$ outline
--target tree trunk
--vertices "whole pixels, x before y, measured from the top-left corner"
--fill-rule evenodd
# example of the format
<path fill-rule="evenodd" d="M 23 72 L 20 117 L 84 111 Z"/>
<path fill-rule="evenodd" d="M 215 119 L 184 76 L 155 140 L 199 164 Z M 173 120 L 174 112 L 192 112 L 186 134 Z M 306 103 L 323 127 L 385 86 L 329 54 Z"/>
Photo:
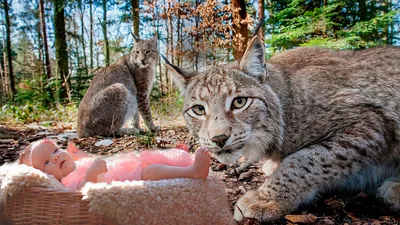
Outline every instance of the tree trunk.
<path fill-rule="evenodd" d="M 238 17 L 240 21 L 236 21 L 233 22 L 233 27 L 235 35 L 240 34 L 242 38 L 244 38 L 245 39 L 241 40 L 234 38 L 233 43 L 234 47 L 234 51 L 233 53 L 235 60 L 239 60 L 242 56 L 246 48 L 246 47 L 248 40 L 248 32 L 247 25 L 240 24 L 241 19 L 242 20 L 246 19 L 247 14 L 246 11 L 245 0 L 232 0 L 232 3 L 234 7 L 239 9 L 239 13 Z"/>
<path fill-rule="evenodd" d="M 106 66 L 109 66 L 110 62 L 109 47 L 109 43 L 107 35 L 107 0 L 103 0 L 103 17 L 102 28 L 104 37 L 105 47 L 105 60 Z"/>
<path fill-rule="evenodd" d="M 166 57 L 170 60 L 171 60 L 169 55 L 170 55 L 169 49 L 170 51 L 169 44 L 169 31 L 168 20 L 169 19 L 165 20 L 165 26 L 167 27 L 167 31 L 166 46 L 167 44 L 166 53 Z M 167 69 L 165 69 L 165 79 L 166 89 L 166 93 L 168 93 L 169 83 L 169 70 Z M 164 13 L 168 13 L 169 8 L 165 8 L 166 12 Z M 164 0 L 163 5 L 165 5 L 167 4 L 165 0 Z"/>
<path fill-rule="evenodd" d="M 177 19 L 177 46 L 179 54 L 177 56 L 177 65 L 180 67 L 182 67 L 183 61 L 183 52 L 182 54 L 183 48 L 182 49 L 183 44 L 182 42 L 183 38 L 183 30 L 184 22 L 183 18 L 181 18 L 178 14 Z"/>
<path fill-rule="evenodd" d="M 169 12 L 168 15 L 167 19 L 168 21 L 167 29 L 168 37 L 168 45 L 170 58 L 170 62 L 173 64 L 175 63 L 174 60 L 174 51 L 173 47 L 174 43 L 173 38 L 173 32 L 172 17 L 172 13 Z M 170 76 L 166 79 L 169 79 L 169 82 L 168 91 L 171 91 L 173 87 L 172 76 Z M 172 2 L 168 1 L 168 10 L 171 10 L 171 3 Z"/>
<path fill-rule="evenodd" d="M 139 27 L 140 23 L 139 14 L 139 0 L 131 0 L 132 14 L 133 32 L 138 38 L 139 36 Z"/>
<path fill-rule="evenodd" d="M 40 0 L 39 3 L 40 20 L 41 24 L 41 31 L 44 49 L 45 61 L 46 75 L 47 79 L 50 79 L 51 77 L 51 70 L 49 54 L 47 39 L 46 25 L 45 18 L 45 13 L 43 0 Z"/>
<path fill-rule="evenodd" d="M 37 24 L 36 23 L 37 39 L 38 47 L 37 56 L 33 53 L 34 51 L 32 48 L 31 61 L 31 72 L 31 79 L 39 80 L 40 82 L 40 90 L 42 94 L 44 92 L 45 82 L 46 84 L 48 79 L 46 73 L 45 60 L 43 46 L 42 33 L 42 29 L 40 15 L 39 16 L 39 20 Z M 49 102 L 44 102 L 45 105 L 49 105 Z M 38 60 L 36 62 L 35 57 L 36 56 Z"/>
<path fill-rule="evenodd" d="M 93 4 L 92 0 L 90 0 L 89 3 L 89 19 L 90 27 L 89 38 L 90 56 L 90 73 L 92 73 L 93 67 L 94 63 L 93 65 L 93 11 L 92 6 L 93 8 Z"/>
<path fill-rule="evenodd" d="M 33 74 L 33 77 L 35 77 L 39 75 L 41 76 L 43 73 L 43 71 L 46 71 L 45 65 L 44 61 L 45 61 L 44 55 L 43 44 L 44 44 L 42 40 L 42 28 L 41 23 L 39 18 L 39 21 L 36 26 L 37 31 L 38 45 L 37 57 L 39 60 L 40 65 L 38 65 L 39 71 L 34 71 L 32 72 L 37 74 Z"/>
<path fill-rule="evenodd" d="M 275 25 L 274 18 L 274 2 L 271 0 L 264 0 L 266 1 L 265 4 L 267 9 L 268 15 L 268 20 L 266 20 L 271 22 L 267 22 L 266 26 L 263 27 L 269 29 L 268 32 L 268 33 L 273 34 L 275 33 L 274 29 L 275 29 L 274 23 Z"/>
<path fill-rule="evenodd" d="M 159 33 L 159 25 L 160 23 L 159 16 L 157 8 L 157 0 L 153 0 L 153 5 L 155 6 L 153 9 L 153 23 L 154 35 L 158 35 Z M 158 57 L 158 65 L 159 79 L 160 89 L 161 95 L 164 95 L 164 86 L 162 72 L 162 68 L 161 57 Z M 160 39 L 158 39 L 157 48 L 157 49 L 160 54 Z"/>
<path fill-rule="evenodd" d="M 16 93 L 14 76 L 13 71 L 12 59 L 11 42 L 11 26 L 9 14 L 9 5 L 7 1 L 8 0 L 5 0 L 4 3 L 5 20 L 6 26 L 6 46 L 7 60 L 8 68 L 9 88 L 10 92 L 9 94 L 9 98 L 12 102 Z"/>
<path fill-rule="evenodd" d="M 359 0 L 359 8 L 358 13 L 359 19 L 360 21 L 364 21 L 368 20 L 367 15 L 367 10 L 366 1 L 364 0 Z"/>
<path fill-rule="evenodd" d="M 71 67 L 69 68 L 73 68 L 75 67 L 77 69 L 76 76 L 76 88 L 75 90 L 79 93 L 81 86 L 82 70 L 79 69 L 82 68 L 80 52 L 79 51 L 80 49 L 79 44 L 78 31 L 78 27 L 75 19 L 72 22 L 73 27 L 73 31 L 75 34 L 74 42 L 75 46 L 75 51 L 76 65 L 74 67 L 72 61 L 71 59 Z"/>
<path fill-rule="evenodd" d="M 46 81 L 44 81 L 45 85 L 43 86 L 47 86 L 47 83 L 50 79 L 52 77 L 51 72 L 51 67 L 50 62 L 48 45 L 47 40 L 46 24 L 45 19 L 45 13 L 44 4 L 43 0 L 39 0 L 39 10 L 40 16 L 41 32 L 44 50 L 45 61 L 44 66 L 45 64 L 46 77 Z M 52 94 L 53 96 L 52 91 L 50 87 L 49 86 L 46 90 L 48 93 L 50 97 L 50 99 L 48 100 L 53 101 Z M 49 102 L 45 102 L 45 104 L 49 104 Z"/>
<path fill-rule="evenodd" d="M 197 72 L 199 69 L 198 64 L 199 66 L 199 51 L 196 50 L 195 53 L 195 62 L 194 60 L 195 66 L 195 71 Z M 197 28 L 199 25 L 199 18 L 200 16 L 198 12 L 197 15 L 195 17 L 195 27 Z M 199 41 L 199 35 L 197 31 L 195 38 L 195 43 L 198 43 Z M 199 0 L 196 0 L 196 9 L 197 9 L 200 3 L 199 4 Z"/>
<path fill-rule="evenodd" d="M 258 0 L 258 16 L 261 21 L 262 17 L 263 19 L 265 14 L 264 8 L 265 10 L 265 0 Z M 264 37 L 265 31 L 265 25 L 264 23 L 261 27 L 260 32 L 259 30 L 259 35 L 262 37 Z"/>
<path fill-rule="evenodd" d="M 2 38 L 3 52 L 3 59 L 4 71 L 4 78 L 5 92 L 7 96 L 8 99 L 10 95 L 10 89 L 8 72 L 7 65 L 7 58 L 6 49 L 3 47 L 7 46 L 5 45 L 5 41 L 4 37 L 6 36 L 5 33 L 4 29 L 3 32 Z"/>
<path fill-rule="evenodd" d="M 389 21 L 388 28 L 389 26 L 388 39 L 388 45 L 392 45 L 394 44 L 394 40 L 395 32 L 394 33 L 395 25 L 394 27 L 395 22 L 394 21 L 395 18 L 393 18 L 393 20 Z M 394 7 L 393 6 L 392 0 L 389 0 L 388 2 L 388 6 L 389 8 L 388 9 L 390 13 L 392 11 Z"/>
<path fill-rule="evenodd" d="M 100 66 L 100 61 L 99 56 L 101 51 L 100 47 L 96 45 L 95 47 L 96 47 L 95 51 L 96 63 L 96 68 L 99 68 Z M 96 33 L 96 34 L 100 32 L 101 32 L 98 27 L 97 31 L 93 32 Z M 103 30 L 102 25 L 100 29 Z"/>
<path fill-rule="evenodd" d="M 0 75 L 0 81 L 2 85 L 2 91 L 0 92 L 4 93 L 5 96 L 7 96 L 7 92 L 6 81 L 5 74 L 3 68 L 3 66 L 1 64 L 2 64 L 4 63 L 0 63 Z M 0 100 L 4 100 L 2 99 L 0 99 Z M 1 96 L 3 96 L 2 94 Z"/>
<path fill-rule="evenodd" d="M 62 79 L 62 84 L 60 88 L 60 99 L 71 101 L 70 90 L 71 85 L 68 68 L 68 56 L 66 39 L 65 24 L 64 7 L 65 9 L 64 0 L 54 0 L 54 22 L 55 44 L 57 67 L 57 72 L 58 76 Z"/>
<path fill-rule="evenodd" d="M 83 65 L 86 77 L 88 74 L 88 70 L 87 61 L 85 41 L 84 34 L 85 29 L 84 18 L 84 8 L 81 0 L 79 0 L 78 3 L 79 11 L 80 11 L 81 29 L 81 36 L 80 38 L 81 46 L 83 54 Z"/>

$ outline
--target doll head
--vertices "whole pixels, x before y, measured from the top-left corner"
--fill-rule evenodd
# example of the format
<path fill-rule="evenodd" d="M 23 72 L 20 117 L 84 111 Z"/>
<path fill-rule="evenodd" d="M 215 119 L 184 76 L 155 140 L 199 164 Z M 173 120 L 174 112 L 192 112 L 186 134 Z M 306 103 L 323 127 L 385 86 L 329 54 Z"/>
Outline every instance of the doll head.
<path fill-rule="evenodd" d="M 22 153 L 19 159 L 19 163 L 28 165 L 54 176 L 56 179 L 60 180 L 67 175 L 72 172 L 75 168 L 75 163 L 70 153 L 69 154 L 66 150 L 60 149 L 54 141 L 49 139 L 41 139 L 43 140 L 36 141 L 27 146 Z"/>

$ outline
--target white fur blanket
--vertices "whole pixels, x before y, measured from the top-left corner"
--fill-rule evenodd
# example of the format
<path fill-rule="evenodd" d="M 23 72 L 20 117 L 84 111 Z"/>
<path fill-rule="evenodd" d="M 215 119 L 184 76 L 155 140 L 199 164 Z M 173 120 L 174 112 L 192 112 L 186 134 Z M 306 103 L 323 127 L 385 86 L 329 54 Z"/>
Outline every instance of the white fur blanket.
<path fill-rule="evenodd" d="M 225 225 L 234 224 L 232 214 L 228 204 L 224 185 L 216 178 L 211 176 L 206 181 L 194 179 L 175 179 L 155 181 L 137 181 L 115 182 L 111 184 L 101 183 L 88 183 L 82 190 L 83 198 L 90 200 L 90 210 L 118 222 L 120 224 L 185 224 L 189 225 L 204 224 L 218 224 Z M 43 187 L 56 188 L 61 190 L 66 189 L 53 177 L 33 168 L 23 165 L 19 165 L 15 163 L 9 163 L 0 167 L 0 207 L 7 200 L 25 188 L 30 187 Z"/>

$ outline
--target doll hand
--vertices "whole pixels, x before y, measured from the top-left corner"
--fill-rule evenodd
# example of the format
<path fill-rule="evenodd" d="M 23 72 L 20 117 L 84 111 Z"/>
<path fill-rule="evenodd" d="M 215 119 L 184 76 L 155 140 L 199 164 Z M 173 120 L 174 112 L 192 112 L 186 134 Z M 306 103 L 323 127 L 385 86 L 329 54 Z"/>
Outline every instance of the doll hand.
<path fill-rule="evenodd" d="M 106 163 L 103 159 L 99 158 L 98 160 L 97 158 L 89 168 L 87 172 L 89 174 L 87 175 L 95 176 L 99 175 L 99 174 L 107 172 L 108 170 Z"/>

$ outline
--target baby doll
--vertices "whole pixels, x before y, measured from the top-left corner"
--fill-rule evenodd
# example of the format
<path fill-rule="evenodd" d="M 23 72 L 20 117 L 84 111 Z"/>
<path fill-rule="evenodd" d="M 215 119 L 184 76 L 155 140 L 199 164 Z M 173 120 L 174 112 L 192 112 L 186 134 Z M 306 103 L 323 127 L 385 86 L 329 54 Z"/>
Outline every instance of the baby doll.
<path fill-rule="evenodd" d="M 189 153 L 179 149 L 144 151 L 138 154 L 132 153 L 119 153 L 103 159 L 97 156 L 90 155 L 78 149 L 73 143 L 69 143 L 67 150 L 60 149 L 54 141 L 49 139 L 43 139 L 32 143 L 23 151 L 19 159 L 19 163 L 31 166 L 53 176 L 69 189 L 80 189 L 86 182 L 104 182 L 132 180 L 156 180 L 178 178 L 191 178 L 206 179 L 208 175 L 211 158 L 210 154 L 207 149 L 201 147 L 196 151 L 194 161 Z"/>

